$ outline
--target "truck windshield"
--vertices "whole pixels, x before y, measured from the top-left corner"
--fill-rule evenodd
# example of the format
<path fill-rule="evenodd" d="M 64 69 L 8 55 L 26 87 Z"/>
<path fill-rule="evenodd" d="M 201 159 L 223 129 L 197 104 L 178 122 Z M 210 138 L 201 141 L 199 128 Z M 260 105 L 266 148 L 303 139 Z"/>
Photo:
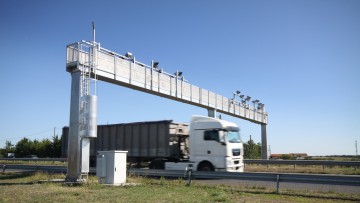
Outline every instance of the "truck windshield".
<path fill-rule="evenodd" d="M 227 138 L 228 142 L 233 143 L 240 143 L 241 141 L 239 132 L 235 131 L 227 131 L 226 130 L 225 135 Z"/>

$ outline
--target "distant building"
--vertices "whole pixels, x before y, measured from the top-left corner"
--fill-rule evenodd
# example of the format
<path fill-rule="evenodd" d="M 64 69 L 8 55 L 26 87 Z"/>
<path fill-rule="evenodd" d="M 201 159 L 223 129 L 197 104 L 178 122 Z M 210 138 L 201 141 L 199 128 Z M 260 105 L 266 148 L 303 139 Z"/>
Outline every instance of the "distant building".
<path fill-rule="evenodd" d="M 297 159 L 304 159 L 308 157 L 307 153 L 291 153 L 288 155 L 290 155 L 296 158 Z"/>
<path fill-rule="evenodd" d="M 270 155 L 270 159 L 282 159 L 281 157 L 285 156 L 289 156 L 293 158 L 298 160 L 305 159 L 308 157 L 307 153 L 290 153 L 288 154 L 272 154 Z"/>
<path fill-rule="evenodd" d="M 280 157 L 284 154 L 270 154 L 270 159 L 280 159 Z"/>

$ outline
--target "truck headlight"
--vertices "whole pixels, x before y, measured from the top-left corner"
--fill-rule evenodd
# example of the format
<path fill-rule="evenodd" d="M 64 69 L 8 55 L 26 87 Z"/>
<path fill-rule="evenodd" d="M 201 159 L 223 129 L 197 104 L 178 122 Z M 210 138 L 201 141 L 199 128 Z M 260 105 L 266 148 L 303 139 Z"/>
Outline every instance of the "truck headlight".
<path fill-rule="evenodd" d="M 227 166 L 228 165 L 233 165 L 233 163 L 232 159 L 226 159 Z"/>

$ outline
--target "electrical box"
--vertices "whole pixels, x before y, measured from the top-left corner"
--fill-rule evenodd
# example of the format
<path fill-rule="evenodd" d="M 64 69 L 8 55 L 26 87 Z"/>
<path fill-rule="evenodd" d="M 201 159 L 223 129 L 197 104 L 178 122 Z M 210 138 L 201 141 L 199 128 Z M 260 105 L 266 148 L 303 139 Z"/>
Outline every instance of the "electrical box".
<path fill-rule="evenodd" d="M 97 158 L 96 174 L 99 178 L 99 182 L 102 184 L 120 185 L 126 183 L 126 175 L 127 151 L 98 151 Z"/>

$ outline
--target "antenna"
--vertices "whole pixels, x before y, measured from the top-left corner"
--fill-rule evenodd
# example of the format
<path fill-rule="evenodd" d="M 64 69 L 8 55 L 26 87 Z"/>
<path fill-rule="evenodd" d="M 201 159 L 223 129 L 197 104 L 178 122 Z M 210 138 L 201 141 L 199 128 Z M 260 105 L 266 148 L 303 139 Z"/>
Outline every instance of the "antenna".
<path fill-rule="evenodd" d="M 95 43 L 95 23 L 93 20 L 92 24 L 92 28 L 93 34 L 92 32 L 93 36 L 93 43 Z"/>

